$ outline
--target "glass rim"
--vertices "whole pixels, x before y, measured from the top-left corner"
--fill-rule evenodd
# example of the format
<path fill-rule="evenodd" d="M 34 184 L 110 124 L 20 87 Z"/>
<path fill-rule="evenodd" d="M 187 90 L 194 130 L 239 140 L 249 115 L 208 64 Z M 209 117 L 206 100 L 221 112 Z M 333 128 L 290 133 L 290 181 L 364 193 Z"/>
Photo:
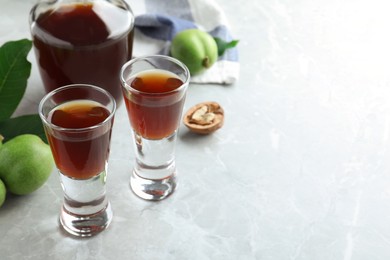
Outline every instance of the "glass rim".
<path fill-rule="evenodd" d="M 161 96 L 166 95 L 172 93 L 179 92 L 188 85 L 189 85 L 190 79 L 190 74 L 189 70 L 185 64 L 177 59 L 166 55 L 161 55 L 155 54 L 157 55 L 150 55 L 140 56 L 132 59 L 123 64 L 120 71 L 120 80 L 122 84 L 123 87 L 135 93 L 140 94 L 147 96 Z M 175 89 L 165 92 L 153 93 L 141 91 L 131 87 L 123 77 L 124 71 L 128 66 L 138 61 L 150 59 L 151 58 L 157 58 L 166 60 L 171 61 L 171 62 L 176 64 L 182 68 L 185 73 L 186 78 L 185 79 L 185 80 L 181 86 Z M 160 68 L 155 68 L 158 69 Z"/>
<path fill-rule="evenodd" d="M 109 92 L 102 88 L 91 84 L 75 83 L 77 84 L 71 84 L 60 87 L 46 94 L 41 100 L 39 104 L 38 112 L 41 119 L 44 123 L 57 131 L 76 132 L 90 131 L 103 126 L 107 124 L 114 116 L 116 109 L 116 102 L 112 95 Z M 78 128 L 72 128 L 62 127 L 52 123 L 46 119 L 48 118 L 43 114 L 43 107 L 45 102 L 59 92 L 67 89 L 71 89 L 74 88 L 88 88 L 96 90 L 102 93 L 108 97 L 111 101 L 113 105 L 111 110 L 109 110 L 109 115 L 106 119 L 99 123 L 88 127 Z M 77 99 L 69 100 L 66 102 L 72 101 Z M 56 106 L 63 104 L 62 102 Z"/>

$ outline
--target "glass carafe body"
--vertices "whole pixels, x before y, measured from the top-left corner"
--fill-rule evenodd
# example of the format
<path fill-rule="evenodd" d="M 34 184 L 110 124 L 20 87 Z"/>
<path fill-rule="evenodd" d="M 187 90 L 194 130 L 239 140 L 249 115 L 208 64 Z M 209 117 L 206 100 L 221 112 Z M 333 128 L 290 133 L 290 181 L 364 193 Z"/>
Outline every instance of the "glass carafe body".
<path fill-rule="evenodd" d="M 95 85 L 105 89 L 113 95 L 119 105 L 122 100 L 121 86 L 119 76 L 121 66 L 132 57 L 134 30 L 134 15 L 129 5 L 122 0 L 41 0 L 31 9 L 29 22 L 37 62 L 45 90 L 48 92 L 65 85 L 82 83 Z"/>

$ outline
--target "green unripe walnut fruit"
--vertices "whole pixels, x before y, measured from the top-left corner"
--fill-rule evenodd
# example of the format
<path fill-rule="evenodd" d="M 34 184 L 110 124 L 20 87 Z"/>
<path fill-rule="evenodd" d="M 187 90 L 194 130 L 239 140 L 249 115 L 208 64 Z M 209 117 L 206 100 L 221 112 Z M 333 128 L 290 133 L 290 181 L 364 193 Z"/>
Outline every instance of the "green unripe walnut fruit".
<path fill-rule="evenodd" d="M 214 39 L 211 35 L 206 32 L 202 31 L 198 29 L 189 29 L 180 32 L 176 34 L 172 41 L 170 50 L 171 56 L 183 62 L 187 66 L 189 70 L 191 75 L 195 75 L 200 73 L 206 69 L 211 67 L 218 59 L 218 48 L 216 43 Z"/>
<path fill-rule="evenodd" d="M 4 184 L 2 180 L 0 178 L 0 207 L 2 206 L 5 200 L 6 196 L 6 189 Z"/>
<path fill-rule="evenodd" d="M 3 144 L 0 150 L 0 179 L 2 179 L 8 191 L 14 194 L 21 195 L 28 194 L 36 190 L 45 183 L 53 169 L 54 163 L 50 147 L 41 140 L 37 135 L 25 134 L 16 137 Z"/>

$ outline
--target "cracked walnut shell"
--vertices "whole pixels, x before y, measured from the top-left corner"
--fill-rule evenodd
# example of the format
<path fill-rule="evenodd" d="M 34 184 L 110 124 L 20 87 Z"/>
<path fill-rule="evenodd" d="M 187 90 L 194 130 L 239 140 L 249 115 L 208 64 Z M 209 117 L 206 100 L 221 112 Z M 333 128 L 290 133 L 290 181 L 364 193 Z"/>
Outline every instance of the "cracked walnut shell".
<path fill-rule="evenodd" d="M 224 120 L 224 112 L 222 108 L 218 103 L 214 102 L 204 102 L 196 105 L 188 110 L 183 119 L 184 124 L 192 131 L 199 134 L 209 134 L 217 130 L 222 127 Z"/>

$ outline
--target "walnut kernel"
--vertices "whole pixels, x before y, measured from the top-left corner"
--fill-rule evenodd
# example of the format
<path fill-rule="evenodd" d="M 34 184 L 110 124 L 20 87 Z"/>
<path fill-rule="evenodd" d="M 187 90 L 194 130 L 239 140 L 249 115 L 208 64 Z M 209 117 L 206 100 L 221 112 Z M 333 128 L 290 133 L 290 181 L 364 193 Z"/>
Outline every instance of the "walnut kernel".
<path fill-rule="evenodd" d="M 222 108 L 218 103 L 214 102 L 205 102 L 198 104 L 188 110 L 188 111 L 185 115 L 183 120 L 185 125 L 192 131 L 196 133 L 203 134 L 208 134 L 213 132 L 222 127 L 224 119 L 224 112 Z"/>

